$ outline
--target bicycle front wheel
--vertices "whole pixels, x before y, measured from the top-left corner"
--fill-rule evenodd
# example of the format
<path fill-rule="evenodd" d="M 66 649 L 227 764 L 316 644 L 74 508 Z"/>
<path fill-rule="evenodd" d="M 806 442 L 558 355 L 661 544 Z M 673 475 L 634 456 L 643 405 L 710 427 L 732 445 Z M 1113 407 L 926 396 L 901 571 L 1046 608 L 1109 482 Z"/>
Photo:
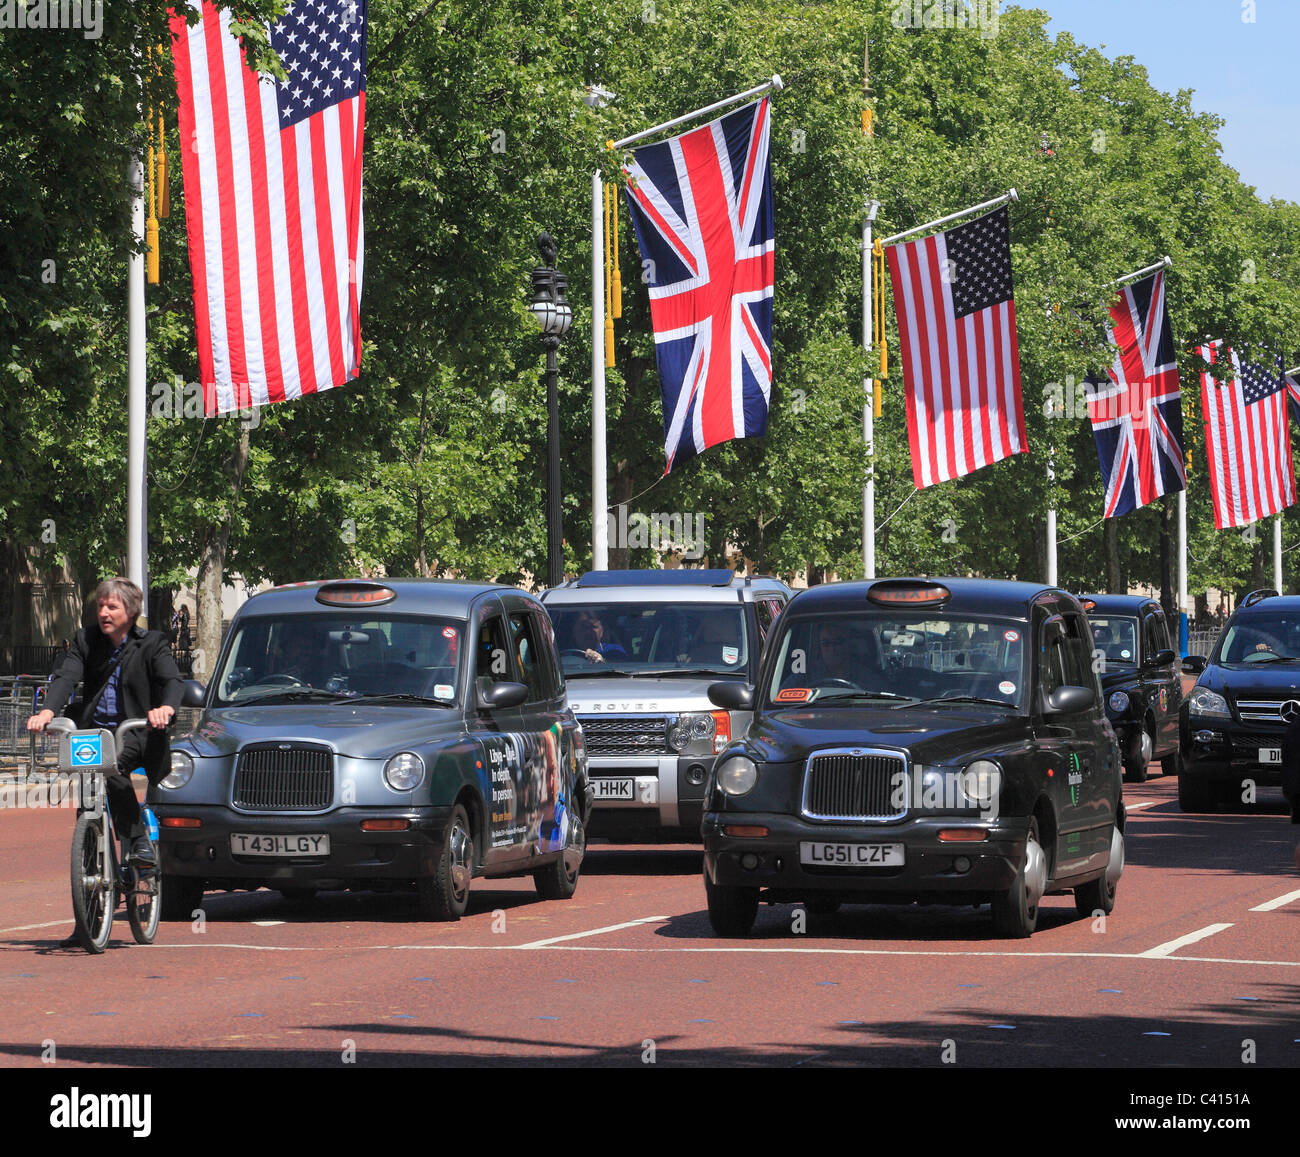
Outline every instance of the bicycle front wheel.
<path fill-rule="evenodd" d="M 151 944 L 154 940 L 159 924 L 161 912 L 161 874 L 156 870 L 143 874 L 135 867 L 129 868 L 131 885 L 127 897 L 127 911 L 129 924 L 136 944 Z"/>
<path fill-rule="evenodd" d="M 115 904 L 114 883 L 106 843 L 102 838 L 105 817 L 83 814 L 78 818 L 74 831 L 71 852 L 71 891 L 76 935 L 83 948 L 93 954 L 102 953 L 110 940 Z"/>

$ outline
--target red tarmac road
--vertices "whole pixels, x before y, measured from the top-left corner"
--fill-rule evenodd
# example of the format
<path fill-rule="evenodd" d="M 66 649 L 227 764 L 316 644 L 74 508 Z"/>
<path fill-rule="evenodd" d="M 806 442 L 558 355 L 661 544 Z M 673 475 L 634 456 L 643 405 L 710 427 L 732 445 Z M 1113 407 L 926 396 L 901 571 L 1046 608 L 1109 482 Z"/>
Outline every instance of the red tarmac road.
<path fill-rule="evenodd" d="M 1128 788 L 1128 860 L 1115 911 L 1102 927 L 1077 916 L 1070 896 L 1046 899 L 1038 931 L 1029 942 L 994 939 L 987 909 L 848 907 L 794 932 L 795 906 L 763 907 L 749 940 L 715 940 L 705 913 L 698 849 L 593 846 L 572 902 L 540 902 L 529 881 L 476 882 L 468 917 L 446 926 L 419 921 L 409 897 L 337 893 L 295 904 L 272 892 L 207 895 L 205 925 L 164 923 L 154 946 L 134 946 L 122 911 L 109 950 L 100 958 L 58 946 L 71 929 L 67 854 L 74 816 L 67 810 L 0 809 L 0 1065 L 39 1066 L 52 1040 L 61 1066 L 336 1066 L 352 1048 L 357 1066 L 573 1063 L 612 1066 L 719 1064 L 767 1066 L 1091 1066 L 1239 1067 L 1252 1040 L 1258 1068 L 1300 1066 L 1300 880 L 1292 854 L 1298 836 L 1275 792 L 1250 814 L 1190 817 L 1178 811 L 1175 781 L 1158 776 Z"/>

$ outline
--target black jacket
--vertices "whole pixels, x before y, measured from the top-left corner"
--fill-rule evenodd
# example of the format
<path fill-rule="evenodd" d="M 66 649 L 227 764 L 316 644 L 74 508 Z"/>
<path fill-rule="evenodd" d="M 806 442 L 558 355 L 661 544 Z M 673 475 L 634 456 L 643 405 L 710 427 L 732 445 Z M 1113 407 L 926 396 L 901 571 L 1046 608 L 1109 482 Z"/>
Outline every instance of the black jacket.
<path fill-rule="evenodd" d="M 181 674 L 169 650 L 167 639 L 161 632 L 143 630 L 133 625 L 128 632 L 118 684 L 118 703 L 122 718 L 143 717 L 153 708 L 164 706 L 179 707 L 183 692 Z M 42 705 L 58 715 L 66 707 L 80 681 L 83 685 L 83 693 L 73 717 L 79 728 L 91 728 L 94 711 L 113 671 L 112 642 L 95 626 L 78 631 L 69 650 L 56 670 Z M 164 774 L 171 761 L 165 731 L 150 731 L 144 762 L 151 783 L 155 775 Z"/>

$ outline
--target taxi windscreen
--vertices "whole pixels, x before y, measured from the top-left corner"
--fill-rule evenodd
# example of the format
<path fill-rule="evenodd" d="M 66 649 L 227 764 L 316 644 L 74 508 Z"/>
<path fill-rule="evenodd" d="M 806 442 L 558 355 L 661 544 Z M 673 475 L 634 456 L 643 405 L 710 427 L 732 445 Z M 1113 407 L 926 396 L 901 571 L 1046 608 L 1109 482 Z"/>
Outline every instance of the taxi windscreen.
<path fill-rule="evenodd" d="M 642 675 L 696 672 L 724 674 L 744 673 L 749 660 L 742 605 L 680 603 L 613 603 L 576 606 L 548 605 L 565 676 L 591 676 L 609 672 Z"/>
<path fill-rule="evenodd" d="M 776 642 L 776 657 L 766 702 L 775 705 L 861 703 L 873 700 L 982 701 L 1009 707 L 1020 705 L 1025 678 L 1024 624 L 1015 621 L 968 617 L 920 618 L 869 613 L 790 619 Z"/>
<path fill-rule="evenodd" d="M 248 617 L 239 623 L 215 682 L 217 705 L 287 702 L 383 695 L 416 696 L 437 704 L 453 705 L 459 697 L 459 654 L 466 624 L 459 620 L 427 616 L 407 616 L 352 612 Z"/>
<path fill-rule="evenodd" d="M 1137 622 L 1135 618 L 1105 616 L 1089 613 L 1088 620 L 1092 630 L 1094 655 L 1100 654 L 1105 659 L 1107 666 L 1136 666 L 1138 660 L 1137 633 Z"/>

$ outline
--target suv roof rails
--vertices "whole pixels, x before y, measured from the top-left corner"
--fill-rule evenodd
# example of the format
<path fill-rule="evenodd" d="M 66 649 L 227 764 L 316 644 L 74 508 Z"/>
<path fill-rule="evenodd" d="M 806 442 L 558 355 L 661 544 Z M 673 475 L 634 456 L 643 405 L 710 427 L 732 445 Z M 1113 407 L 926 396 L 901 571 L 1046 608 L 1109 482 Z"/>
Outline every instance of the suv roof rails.
<path fill-rule="evenodd" d="M 672 570 L 639 570 L 635 569 L 619 570 L 590 571 L 582 575 L 574 585 L 579 588 L 607 587 L 632 585 L 655 586 L 729 586 L 737 576 L 732 570 L 720 568 L 680 568 Z"/>
<path fill-rule="evenodd" d="M 1270 597 L 1279 597 L 1279 591 L 1269 588 L 1263 588 L 1250 592 L 1240 603 L 1238 609 L 1244 609 Z"/>

